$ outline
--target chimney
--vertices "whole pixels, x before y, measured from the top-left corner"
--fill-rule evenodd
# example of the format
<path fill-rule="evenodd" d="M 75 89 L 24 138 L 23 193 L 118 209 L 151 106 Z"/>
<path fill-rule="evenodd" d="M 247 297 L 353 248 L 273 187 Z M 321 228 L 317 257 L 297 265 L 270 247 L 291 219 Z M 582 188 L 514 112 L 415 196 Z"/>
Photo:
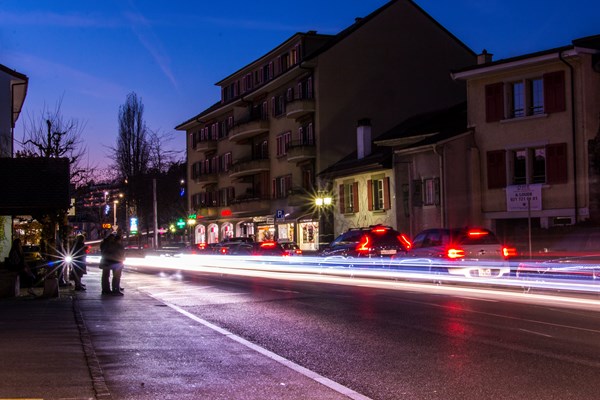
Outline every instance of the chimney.
<path fill-rule="evenodd" d="M 488 53 L 486 49 L 483 49 L 482 53 L 477 56 L 477 64 L 479 65 L 488 63 L 492 62 L 492 60 L 493 54 Z"/>
<path fill-rule="evenodd" d="M 360 159 L 370 155 L 371 151 L 371 124 L 370 119 L 364 119 L 358 120 L 357 127 L 357 158 Z"/>

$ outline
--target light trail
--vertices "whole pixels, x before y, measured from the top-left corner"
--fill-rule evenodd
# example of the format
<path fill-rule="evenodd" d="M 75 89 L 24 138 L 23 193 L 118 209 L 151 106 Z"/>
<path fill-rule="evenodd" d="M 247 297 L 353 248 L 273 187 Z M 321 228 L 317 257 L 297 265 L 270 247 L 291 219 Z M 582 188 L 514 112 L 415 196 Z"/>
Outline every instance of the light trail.
<path fill-rule="evenodd" d="M 533 300 L 547 305 L 560 303 L 567 304 L 591 305 L 598 310 L 600 305 L 600 297 L 596 299 L 579 298 L 567 295 L 561 291 L 600 295 L 600 280 L 573 282 L 557 280 L 537 281 L 525 281 L 514 277 L 488 278 L 479 277 L 469 278 L 453 275 L 434 273 L 406 262 L 399 262 L 383 267 L 380 260 L 367 259 L 363 260 L 353 259 L 350 264 L 347 260 L 329 260 L 318 257 L 273 257 L 206 255 L 190 255 L 182 254 L 175 256 L 147 256 L 143 258 L 128 257 L 125 261 L 126 267 L 133 269 L 180 272 L 196 272 L 221 275 L 230 275 L 310 282 L 317 282 L 390 289 L 398 289 L 434 293 L 457 293 L 487 297 L 493 299 L 508 299 L 518 301 Z M 101 257 L 87 255 L 87 263 L 99 263 Z M 531 292 L 532 288 L 554 291 L 546 294 L 535 294 Z M 455 284 L 468 285 L 459 287 Z M 431 283 L 442 283 L 435 286 Z M 512 290 L 499 290 L 501 288 Z"/>

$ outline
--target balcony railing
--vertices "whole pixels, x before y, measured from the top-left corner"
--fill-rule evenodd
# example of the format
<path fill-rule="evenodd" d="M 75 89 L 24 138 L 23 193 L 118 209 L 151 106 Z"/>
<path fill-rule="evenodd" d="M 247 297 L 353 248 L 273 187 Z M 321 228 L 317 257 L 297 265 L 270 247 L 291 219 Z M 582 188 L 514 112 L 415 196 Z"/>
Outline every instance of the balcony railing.
<path fill-rule="evenodd" d="M 217 141 L 215 140 L 203 140 L 198 142 L 197 142 L 194 147 L 194 151 L 200 152 L 213 151 L 217 149 Z"/>
<path fill-rule="evenodd" d="M 258 174 L 258 173 L 270 170 L 270 160 L 267 158 L 249 158 L 247 159 L 241 159 L 234 161 L 229 171 L 229 177 L 234 178 L 245 176 Z"/>
<path fill-rule="evenodd" d="M 315 112 L 315 103 L 314 99 L 296 99 L 286 104 L 286 117 L 288 118 L 297 119 L 305 115 Z"/>
<path fill-rule="evenodd" d="M 287 150 L 287 162 L 298 162 L 303 160 L 316 158 L 316 146 L 312 143 L 308 143 L 304 141 L 292 141 L 289 146 Z"/>
<path fill-rule="evenodd" d="M 196 176 L 193 178 L 196 183 L 200 184 L 204 184 L 204 185 L 218 182 L 218 174 L 216 173 L 203 173 L 205 174 L 200 174 Z"/>
<path fill-rule="evenodd" d="M 231 203 L 230 208 L 233 213 L 256 212 L 260 212 L 264 210 L 268 210 L 271 204 L 271 200 L 268 196 L 263 196 L 251 193 L 247 193 L 236 197 Z"/>
<path fill-rule="evenodd" d="M 239 142 L 258 135 L 269 131 L 269 119 L 250 119 L 246 121 L 239 121 L 238 124 L 233 127 L 229 135 L 229 140 L 233 142 Z"/>

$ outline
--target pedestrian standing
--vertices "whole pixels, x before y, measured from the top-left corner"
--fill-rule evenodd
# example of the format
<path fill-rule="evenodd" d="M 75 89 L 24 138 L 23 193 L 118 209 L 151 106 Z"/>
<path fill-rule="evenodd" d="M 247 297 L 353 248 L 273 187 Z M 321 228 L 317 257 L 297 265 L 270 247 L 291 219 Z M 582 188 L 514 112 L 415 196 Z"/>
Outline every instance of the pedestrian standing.
<path fill-rule="evenodd" d="M 24 286 L 28 288 L 28 293 L 36 297 L 36 295 L 33 289 L 35 282 L 35 276 L 28 264 L 26 262 L 20 238 L 14 238 L 9 254 L 8 260 L 12 271 L 17 272 Z"/>
<path fill-rule="evenodd" d="M 87 250 L 88 248 L 85 244 L 83 235 L 77 235 L 72 254 L 72 275 L 75 282 L 75 291 L 86 291 L 86 286 L 82 282 L 82 276 L 87 273 L 86 258 Z"/>
<path fill-rule="evenodd" d="M 102 294 L 111 295 L 122 296 L 123 294 L 120 287 L 120 281 L 124 265 L 125 253 L 124 248 L 121 242 L 121 236 L 117 233 L 112 233 L 104 239 L 100 246 L 102 254 L 100 268 L 102 269 Z M 111 272 L 112 274 L 112 281 L 111 278 Z"/>

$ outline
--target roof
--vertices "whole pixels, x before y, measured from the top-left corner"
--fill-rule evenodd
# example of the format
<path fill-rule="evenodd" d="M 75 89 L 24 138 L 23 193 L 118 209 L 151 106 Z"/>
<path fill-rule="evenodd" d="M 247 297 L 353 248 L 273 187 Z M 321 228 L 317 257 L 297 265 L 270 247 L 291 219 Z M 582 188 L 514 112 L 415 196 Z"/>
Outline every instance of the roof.
<path fill-rule="evenodd" d="M 521 55 L 489 62 L 481 64 L 477 64 L 453 71 L 452 72 L 454 75 L 501 65 L 544 56 L 548 55 L 561 53 L 566 51 L 584 48 L 596 51 L 600 51 L 600 35 L 596 35 L 572 40 L 572 44 L 540 51 Z"/>
<path fill-rule="evenodd" d="M 304 58 L 304 62 L 308 61 L 317 57 L 343 40 L 357 30 L 374 19 L 377 16 L 397 2 L 403 1 L 411 5 L 429 19 L 432 23 L 438 27 L 461 46 L 475 55 L 473 51 L 420 7 L 413 0 L 391 0 L 365 17 L 355 18 L 355 23 L 335 35 L 316 35 L 322 37 L 332 37 L 329 41 L 310 54 L 307 54 Z M 298 36 L 314 35 L 313 30 L 306 33 L 297 33 L 293 35 L 281 44 L 262 56 L 221 80 L 216 84 L 218 85 L 226 81 L 250 66 L 262 60 L 275 53 Z M 204 115 L 206 115 L 230 104 L 230 102 L 224 104 L 219 101 L 215 104 L 194 117 L 176 126 L 175 130 L 183 130 L 187 124 L 199 119 Z"/>
<path fill-rule="evenodd" d="M 446 108 L 413 116 L 405 120 L 398 125 L 388 131 L 383 133 L 376 139 L 375 143 L 381 146 L 406 147 L 415 147 L 439 142 L 460 134 L 467 132 L 467 102 L 462 102 L 453 106 Z"/>
<path fill-rule="evenodd" d="M 371 153 L 361 159 L 357 159 L 357 152 L 355 151 L 338 161 L 319 173 L 318 175 L 324 177 L 331 179 L 338 177 L 347 176 L 365 172 L 392 168 L 392 148 L 374 145 L 373 144 Z"/>
<path fill-rule="evenodd" d="M 28 77 L 25 75 L 7 67 L 1 64 L 0 65 L 0 71 L 2 71 L 15 77 L 16 78 L 26 81 L 28 81 Z"/>
<path fill-rule="evenodd" d="M 438 143 L 467 132 L 467 105 L 465 101 L 451 107 L 431 112 L 416 115 L 407 119 L 395 127 L 379 136 L 374 142 L 371 154 L 361 159 L 357 159 L 357 151 L 353 152 L 321 172 L 318 176 L 324 176 L 331 179 L 371 171 L 392 168 L 393 156 L 393 151 L 398 148 L 414 148 Z"/>
<path fill-rule="evenodd" d="M 3 194 L 0 198 L 0 215 L 30 215 L 60 209 L 68 209 L 70 205 L 69 162 L 67 158 L 46 158 L 36 157 L 34 158 L 0 158 L 0 180 L 3 186 Z"/>
<path fill-rule="evenodd" d="M 368 23 L 388 8 L 398 1 L 404 1 L 412 6 L 430 20 L 435 25 L 443 31 L 450 37 L 467 50 L 475 55 L 473 51 L 425 11 L 412 0 L 390 0 L 390 1 L 374 11 L 365 17 L 356 18 L 354 23 L 336 35 L 334 37 L 329 43 L 325 45 L 306 59 L 313 58 L 326 51 L 349 36 L 364 25 Z"/>

